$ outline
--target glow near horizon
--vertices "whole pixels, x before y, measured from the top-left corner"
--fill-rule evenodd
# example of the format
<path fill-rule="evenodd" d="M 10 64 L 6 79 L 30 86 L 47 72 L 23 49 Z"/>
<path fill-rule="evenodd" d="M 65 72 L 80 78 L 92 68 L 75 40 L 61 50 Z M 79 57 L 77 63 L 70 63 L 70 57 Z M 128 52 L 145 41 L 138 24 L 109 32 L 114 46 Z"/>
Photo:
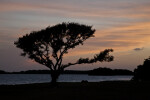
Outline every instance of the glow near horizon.
<path fill-rule="evenodd" d="M 114 55 L 115 59 L 113 62 L 107 63 L 98 63 L 91 65 L 79 65 L 70 67 L 69 69 L 74 69 L 83 70 L 92 69 L 98 67 L 120 68 L 133 70 L 137 65 L 142 64 L 145 58 L 148 58 L 150 49 L 150 1 L 148 0 L 91 0 L 93 1 L 87 0 L 49 0 L 51 1 L 45 0 L 1 0 L 0 3 L 0 70 L 13 71 L 27 70 L 34 69 L 45 69 L 46 67 L 40 65 L 26 58 L 20 56 L 21 50 L 15 47 L 13 43 L 19 37 L 24 35 L 24 34 L 43 29 L 50 25 L 53 25 L 64 22 L 77 22 L 82 24 L 93 25 L 94 30 L 96 28 L 95 37 L 85 41 L 84 45 L 76 48 L 68 53 L 65 57 L 64 62 L 68 61 L 75 62 L 78 58 L 83 57 L 91 57 L 96 53 L 105 49 L 110 48 L 114 48 L 115 52 L 111 54 Z M 138 47 L 140 49 L 134 49 Z"/>

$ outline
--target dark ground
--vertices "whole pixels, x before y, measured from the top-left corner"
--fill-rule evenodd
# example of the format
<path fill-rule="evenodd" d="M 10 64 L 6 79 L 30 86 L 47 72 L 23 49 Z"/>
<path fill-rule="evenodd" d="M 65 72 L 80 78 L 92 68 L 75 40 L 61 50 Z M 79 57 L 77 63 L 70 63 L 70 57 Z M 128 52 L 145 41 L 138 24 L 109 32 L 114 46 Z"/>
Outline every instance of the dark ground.
<path fill-rule="evenodd" d="M 51 87 L 49 83 L 32 84 L 24 85 L 0 85 L 0 100 L 150 100 L 150 82 L 140 82 L 118 81 L 115 81 L 111 82 L 97 82 L 91 83 L 93 82 L 83 83 L 59 83 L 59 86 L 57 87 Z"/>

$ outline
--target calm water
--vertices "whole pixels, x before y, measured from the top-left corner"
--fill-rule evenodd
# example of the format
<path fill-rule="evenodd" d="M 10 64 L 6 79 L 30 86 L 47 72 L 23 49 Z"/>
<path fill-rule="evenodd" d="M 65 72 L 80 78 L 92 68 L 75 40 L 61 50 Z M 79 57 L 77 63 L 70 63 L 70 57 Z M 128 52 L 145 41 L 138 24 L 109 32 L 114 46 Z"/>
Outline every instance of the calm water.
<path fill-rule="evenodd" d="M 24 84 L 37 83 L 50 82 L 51 78 L 50 75 L 46 74 L 0 74 L 0 85 L 5 84 L 9 85 L 18 84 Z M 70 74 L 72 75 L 64 74 L 66 75 L 61 75 L 59 78 L 58 82 L 81 82 L 83 80 L 88 80 L 89 82 L 93 82 L 108 81 L 126 80 L 129 80 L 133 77 L 131 76 L 90 76 L 86 75 L 74 74 Z"/>

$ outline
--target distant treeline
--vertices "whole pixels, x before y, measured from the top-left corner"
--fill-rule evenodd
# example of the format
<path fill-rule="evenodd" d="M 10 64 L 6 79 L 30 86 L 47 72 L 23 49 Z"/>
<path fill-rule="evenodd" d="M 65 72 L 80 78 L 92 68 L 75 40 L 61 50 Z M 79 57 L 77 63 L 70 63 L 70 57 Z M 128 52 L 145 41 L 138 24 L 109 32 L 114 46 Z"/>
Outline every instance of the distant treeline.
<path fill-rule="evenodd" d="M 85 71 L 73 70 L 66 70 L 61 73 L 62 74 L 81 74 L 96 75 L 133 75 L 133 72 L 129 70 L 123 69 L 115 69 L 105 68 L 99 67 L 101 68 L 97 68 L 92 70 Z M 30 70 L 26 71 L 14 72 L 7 72 L 0 70 L 0 74 L 50 74 L 51 73 L 50 70 Z"/>
<path fill-rule="evenodd" d="M 49 70 L 31 70 L 16 72 L 7 72 L 0 70 L 0 74 L 49 74 L 52 72 Z M 89 71 L 84 71 L 70 70 L 66 70 L 61 73 L 62 74 L 88 74 Z"/>
<path fill-rule="evenodd" d="M 97 68 L 90 71 L 89 72 L 88 74 L 91 75 L 133 75 L 133 72 L 129 70 L 125 69 L 113 69 L 107 68 L 103 68 L 99 67 L 101 68 Z"/>
<path fill-rule="evenodd" d="M 7 74 L 9 72 L 7 72 L 0 70 L 0 74 Z"/>

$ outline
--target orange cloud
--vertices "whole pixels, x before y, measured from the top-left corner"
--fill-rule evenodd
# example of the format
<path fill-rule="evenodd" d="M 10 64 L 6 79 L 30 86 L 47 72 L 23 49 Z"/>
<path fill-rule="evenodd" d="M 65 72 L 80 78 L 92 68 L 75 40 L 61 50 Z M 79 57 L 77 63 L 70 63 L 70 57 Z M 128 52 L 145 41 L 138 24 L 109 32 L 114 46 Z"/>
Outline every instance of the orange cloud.
<path fill-rule="evenodd" d="M 150 28 L 150 22 L 146 22 L 142 23 L 137 23 L 132 25 L 124 26 L 119 26 L 97 31 L 94 38 L 92 38 L 86 41 L 84 45 L 74 49 L 69 52 L 67 56 L 87 55 L 90 57 L 92 54 L 99 53 L 100 50 L 108 49 L 109 48 L 113 48 L 116 52 L 129 51 L 135 49 L 133 48 L 142 47 L 149 47 L 150 45 L 150 31 L 149 26 Z"/>
<path fill-rule="evenodd" d="M 150 22 L 146 22 L 138 23 L 138 22 L 127 26 L 123 26 L 113 27 L 109 29 L 99 31 L 96 33 L 96 37 L 100 39 L 102 41 L 125 41 L 133 43 L 135 42 L 135 43 L 137 42 L 142 44 L 140 45 L 146 46 L 148 42 L 149 44 L 150 40 L 150 31 L 149 26 L 150 28 Z"/>

